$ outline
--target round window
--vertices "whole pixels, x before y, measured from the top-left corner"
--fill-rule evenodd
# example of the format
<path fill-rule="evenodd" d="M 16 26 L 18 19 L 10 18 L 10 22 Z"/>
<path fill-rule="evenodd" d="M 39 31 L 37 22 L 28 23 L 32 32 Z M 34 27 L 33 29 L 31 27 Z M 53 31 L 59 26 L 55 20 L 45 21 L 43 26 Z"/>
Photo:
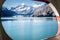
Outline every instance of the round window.
<path fill-rule="evenodd" d="M 49 1 L 39 1 L 25 0 L 6 0 L 2 7 L 2 9 L 1 18 L 3 27 L 7 34 L 8 35 L 14 40 L 39 40 L 52 37 L 56 35 L 58 30 L 58 22 L 56 17 L 59 16 L 59 15 L 56 9 L 52 4 L 52 3 L 47 2 Z"/>

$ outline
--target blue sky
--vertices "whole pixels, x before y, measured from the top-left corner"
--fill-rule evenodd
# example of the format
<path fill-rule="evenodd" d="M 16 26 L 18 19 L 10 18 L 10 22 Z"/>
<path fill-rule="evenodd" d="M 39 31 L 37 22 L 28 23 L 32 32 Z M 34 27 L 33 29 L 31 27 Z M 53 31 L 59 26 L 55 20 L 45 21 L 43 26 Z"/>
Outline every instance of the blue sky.
<path fill-rule="evenodd" d="M 4 4 L 2 5 L 8 8 L 14 7 L 20 5 L 21 3 L 25 3 L 29 5 L 31 5 L 33 3 L 32 0 L 6 0 Z M 42 4 L 39 2 L 33 2 L 35 3 Z"/>

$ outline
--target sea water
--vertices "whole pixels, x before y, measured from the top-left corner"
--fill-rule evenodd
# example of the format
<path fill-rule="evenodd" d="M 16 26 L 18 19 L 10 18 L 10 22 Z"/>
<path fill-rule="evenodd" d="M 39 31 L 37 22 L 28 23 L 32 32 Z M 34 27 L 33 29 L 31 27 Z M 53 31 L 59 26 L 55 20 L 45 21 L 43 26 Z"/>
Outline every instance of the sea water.
<path fill-rule="evenodd" d="M 58 30 L 58 24 L 56 18 L 57 17 L 9 17 L 11 18 L 7 17 L 3 18 L 5 17 L 1 18 L 2 19 L 2 23 L 3 27 L 8 35 L 14 40 L 39 40 L 51 37 L 55 36 Z"/>

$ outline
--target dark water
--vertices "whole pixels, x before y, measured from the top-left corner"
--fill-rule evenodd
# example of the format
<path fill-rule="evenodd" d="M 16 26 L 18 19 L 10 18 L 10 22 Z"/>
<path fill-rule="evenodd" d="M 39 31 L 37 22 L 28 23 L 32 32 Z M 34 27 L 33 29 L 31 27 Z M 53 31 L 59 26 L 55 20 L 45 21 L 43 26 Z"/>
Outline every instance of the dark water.
<path fill-rule="evenodd" d="M 8 35 L 14 40 L 40 40 L 46 38 L 52 37 L 52 36 L 56 35 L 58 29 L 58 25 L 57 21 L 55 17 L 51 18 L 53 17 L 41 17 L 37 18 L 36 16 L 36 18 L 28 17 L 14 17 L 16 18 L 11 17 L 9 18 L 0 18 L 2 19 L 2 23 L 5 30 Z"/>

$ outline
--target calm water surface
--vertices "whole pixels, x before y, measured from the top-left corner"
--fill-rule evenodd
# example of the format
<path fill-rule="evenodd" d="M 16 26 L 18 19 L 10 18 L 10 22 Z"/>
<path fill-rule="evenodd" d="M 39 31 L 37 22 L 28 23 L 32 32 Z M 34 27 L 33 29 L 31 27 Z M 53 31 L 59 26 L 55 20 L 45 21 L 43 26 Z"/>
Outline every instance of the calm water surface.
<path fill-rule="evenodd" d="M 28 17 L 12 17 L 8 18 L 8 17 L 3 18 L 5 17 L 1 18 L 2 19 L 2 23 L 5 30 L 8 35 L 14 40 L 38 40 L 51 37 L 55 35 L 56 34 L 58 29 L 58 25 L 57 21 L 55 17 L 51 18 L 53 17 L 41 17 L 37 18 L 36 16 L 36 18 Z"/>

